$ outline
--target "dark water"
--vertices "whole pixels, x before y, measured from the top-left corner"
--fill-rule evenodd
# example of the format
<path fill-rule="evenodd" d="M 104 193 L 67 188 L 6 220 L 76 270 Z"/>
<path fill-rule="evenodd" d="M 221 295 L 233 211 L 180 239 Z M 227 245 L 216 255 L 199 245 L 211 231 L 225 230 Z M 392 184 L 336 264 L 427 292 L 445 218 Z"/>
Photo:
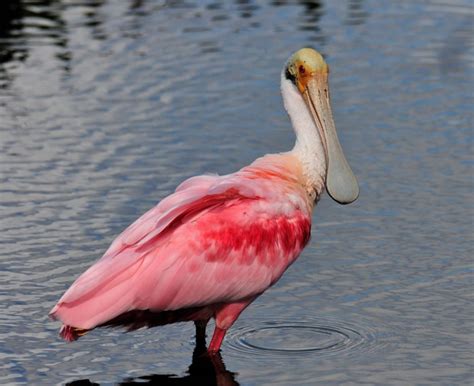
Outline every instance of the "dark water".
<path fill-rule="evenodd" d="M 166 385 L 309 385 L 322 384 L 465 385 L 474 383 L 473 169 L 474 11 L 469 0 L 380 2 L 374 1 L 194 1 L 8 0 L 0 4 L 0 198 L 1 212 L 0 305 L 0 384 L 64 384 L 69 383 L 130 384 L 144 382 Z M 187 177 L 204 172 L 230 173 L 263 154 L 291 148 L 293 136 L 279 96 L 279 72 L 290 53 L 307 44 L 322 51 L 330 64 L 334 114 L 343 146 L 362 187 L 358 202 L 342 208 L 325 196 L 315 210 L 312 243 L 276 286 L 259 298 L 239 319 L 224 341 L 221 360 L 211 362 L 194 353 L 193 325 L 183 324 L 125 334 L 114 330 L 96 331 L 70 345 L 57 337 L 58 323 L 47 320 L 47 313 L 72 280 L 102 254 L 115 235 Z"/>

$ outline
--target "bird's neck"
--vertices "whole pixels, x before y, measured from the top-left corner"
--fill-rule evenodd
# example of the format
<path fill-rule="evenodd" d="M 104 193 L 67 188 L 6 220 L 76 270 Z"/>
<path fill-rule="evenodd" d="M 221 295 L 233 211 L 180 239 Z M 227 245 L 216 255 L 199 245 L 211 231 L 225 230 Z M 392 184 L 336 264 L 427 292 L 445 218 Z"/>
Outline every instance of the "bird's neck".
<path fill-rule="evenodd" d="M 283 75 L 282 80 L 281 89 L 285 108 L 287 111 L 296 135 L 296 141 L 291 153 L 300 161 L 305 179 L 305 184 L 309 195 L 316 201 L 324 190 L 327 167 L 323 145 L 312 117 L 302 97 L 293 85 Z"/>

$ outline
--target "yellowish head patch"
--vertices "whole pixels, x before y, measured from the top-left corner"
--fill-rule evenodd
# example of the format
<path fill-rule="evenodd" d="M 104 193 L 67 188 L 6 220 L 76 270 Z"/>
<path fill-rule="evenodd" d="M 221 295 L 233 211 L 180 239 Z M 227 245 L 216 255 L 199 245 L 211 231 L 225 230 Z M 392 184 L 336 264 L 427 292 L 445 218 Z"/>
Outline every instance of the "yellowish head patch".
<path fill-rule="evenodd" d="M 297 51 L 289 60 L 287 70 L 294 79 L 297 86 L 301 93 L 305 91 L 308 82 L 312 77 L 318 74 L 326 74 L 329 72 L 329 68 L 327 64 L 320 53 L 313 49 L 309 48 L 304 48 Z"/>

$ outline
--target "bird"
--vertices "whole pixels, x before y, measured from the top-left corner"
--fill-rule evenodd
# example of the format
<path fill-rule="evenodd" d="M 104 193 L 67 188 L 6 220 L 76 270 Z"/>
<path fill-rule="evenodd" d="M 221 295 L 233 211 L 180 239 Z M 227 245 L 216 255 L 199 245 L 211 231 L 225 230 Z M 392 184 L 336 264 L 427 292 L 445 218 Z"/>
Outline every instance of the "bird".
<path fill-rule="evenodd" d="M 285 64 L 280 77 L 283 102 L 296 136 L 294 147 L 286 152 L 264 155 L 236 172 L 223 176 L 209 174 L 192 177 L 181 183 L 176 190 L 136 220 L 115 239 L 102 257 L 76 279 L 49 313 L 51 319 L 61 321 L 60 336 L 67 341 L 73 341 L 98 327 L 121 327 L 129 331 L 179 322 L 194 321 L 196 329 L 196 338 L 205 336 L 207 323 L 214 318 L 215 328 L 207 351 L 211 356 L 219 352 L 225 335 L 245 308 L 276 282 L 297 258 L 310 239 L 313 209 L 325 190 L 339 204 L 349 204 L 359 197 L 359 184 L 344 155 L 337 135 L 331 108 L 328 79 L 329 67 L 321 54 L 313 48 L 302 48 L 292 54 Z"/>

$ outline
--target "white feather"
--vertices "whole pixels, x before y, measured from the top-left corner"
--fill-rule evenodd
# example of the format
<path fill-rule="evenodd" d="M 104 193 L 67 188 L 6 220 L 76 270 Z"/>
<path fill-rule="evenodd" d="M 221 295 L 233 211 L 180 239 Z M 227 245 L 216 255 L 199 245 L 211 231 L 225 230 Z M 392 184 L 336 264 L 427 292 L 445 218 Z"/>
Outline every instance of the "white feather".
<path fill-rule="evenodd" d="M 307 188 L 308 192 L 314 199 L 318 199 L 324 188 L 326 176 L 326 162 L 324 150 L 322 142 L 310 112 L 300 93 L 296 87 L 290 80 L 286 79 L 284 70 L 281 75 L 281 91 L 283 98 L 284 106 L 289 116 L 296 135 L 296 140 L 294 148 L 291 152 L 300 160 L 303 168 L 303 173 L 307 180 Z"/>

